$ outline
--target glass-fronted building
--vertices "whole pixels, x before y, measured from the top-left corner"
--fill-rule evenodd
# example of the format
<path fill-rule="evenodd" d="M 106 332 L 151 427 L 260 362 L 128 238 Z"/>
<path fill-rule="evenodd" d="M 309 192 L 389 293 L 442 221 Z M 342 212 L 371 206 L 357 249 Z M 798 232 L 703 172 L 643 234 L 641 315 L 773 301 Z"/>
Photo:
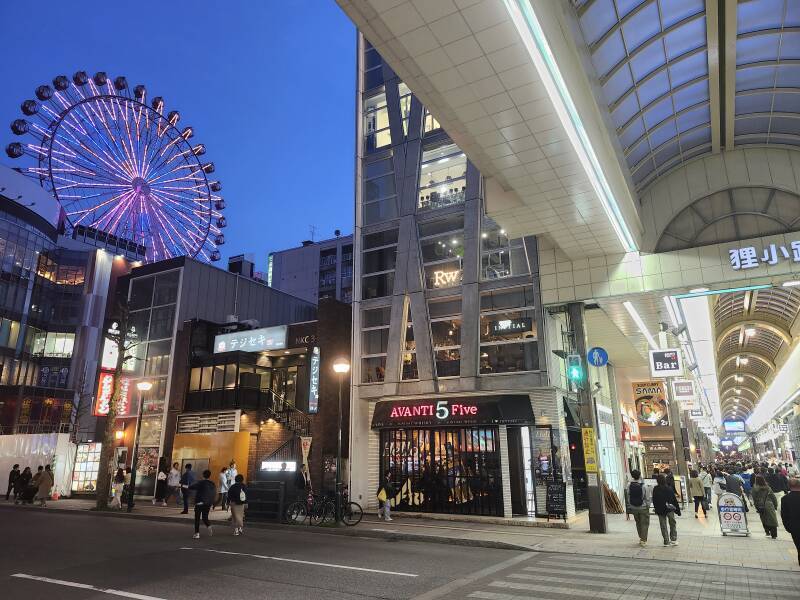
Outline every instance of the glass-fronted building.
<path fill-rule="evenodd" d="M 354 308 L 353 395 L 351 429 L 351 495 L 373 508 L 380 474 L 388 470 L 398 494 L 390 501 L 398 510 L 500 516 L 546 514 L 545 491 L 548 480 L 571 484 L 563 396 L 548 385 L 543 316 L 538 287 L 537 241 L 532 237 L 513 239 L 486 214 L 486 204 L 503 192 L 495 182 L 483 176 L 429 112 L 362 35 L 359 42 L 356 221 L 354 240 Z"/>

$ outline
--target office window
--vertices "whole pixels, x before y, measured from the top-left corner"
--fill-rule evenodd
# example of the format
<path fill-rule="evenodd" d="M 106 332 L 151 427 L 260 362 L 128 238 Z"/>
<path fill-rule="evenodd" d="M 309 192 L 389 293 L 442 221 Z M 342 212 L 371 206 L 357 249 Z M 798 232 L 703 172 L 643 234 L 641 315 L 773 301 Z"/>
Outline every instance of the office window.
<path fill-rule="evenodd" d="M 152 309 L 151 321 L 149 335 L 149 339 L 154 340 L 168 338 L 172 336 L 174 316 L 176 305 L 173 304 L 161 307 Z"/>
<path fill-rule="evenodd" d="M 441 129 L 441 125 L 426 108 L 424 112 L 424 133 L 427 134 L 427 133 L 437 131 Z"/>
<path fill-rule="evenodd" d="M 401 116 L 404 135 L 407 137 L 408 133 L 411 105 L 411 92 L 406 83 L 400 82 L 398 86 L 400 110 L 401 110 Z"/>
<path fill-rule="evenodd" d="M 149 308 L 152 304 L 155 277 L 141 277 L 132 280 L 130 286 L 129 309 L 134 310 Z"/>
<path fill-rule="evenodd" d="M 180 275 L 180 271 L 175 270 L 169 272 L 157 275 L 155 279 L 155 287 L 153 301 L 153 306 L 159 306 L 177 302 L 178 287 Z"/>
<path fill-rule="evenodd" d="M 365 235 L 363 241 L 364 250 L 363 255 L 362 299 L 367 299 L 387 296 L 393 294 L 397 239 L 398 229 L 394 229 Z"/>
<path fill-rule="evenodd" d="M 364 56 L 364 89 L 369 90 L 380 86 L 384 83 L 382 68 L 382 59 L 378 52 L 370 46 L 365 49 Z"/>
<path fill-rule="evenodd" d="M 430 300 L 428 304 L 431 321 L 431 336 L 433 347 L 437 377 L 454 377 L 460 375 L 460 364 L 461 302 L 460 298 L 438 300 Z"/>
<path fill-rule="evenodd" d="M 403 358 L 401 378 L 404 380 L 413 380 L 419 378 L 417 363 L 416 346 L 410 306 L 409 308 L 403 343 Z"/>
<path fill-rule="evenodd" d="M 530 268 L 523 238 L 508 239 L 504 229 L 500 227 L 491 219 L 484 216 L 481 231 L 481 279 L 488 280 L 530 274 Z"/>
<path fill-rule="evenodd" d="M 364 100 L 364 111 L 363 109 L 364 120 L 365 152 L 367 153 L 391 146 L 391 138 L 389 126 L 389 119 L 385 93 L 381 92 Z"/>
<path fill-rule="evenodd" d="M 481 296 L 480 339 L 480 374 L 486 374 L 539 370 L 538 353 L 538 335 L 534 308 L 533 289 L 529 286 L 485 292 Z"/>
<path fill-rule="evenodd" d="M 397 217 L 398 213 L 392 159 L 385 159 L 365 165 L 364 170 L 363 219 L 366 225 L 377 223 Z"/>
<path fill-rule="evenodd" d="M 385 376 L 386 359 L 388 344 L 389 327 L 391 316 L 391 308 L 386 306 L 381 308 L 364 310 L 362 314 L 362 346 L 361 350 L 362 360 L 362 383 L 382 382 Z"/>
<path fill-rule="evenodd" d="M 466 196 L 466 169 L 467 163 L 465 154 L 454 144 L 448 144 L 432 149 L 423 151 L 420 173 L 418 201 L 418 210 L 428 210 L 442 208 L 463 203 Z"/>

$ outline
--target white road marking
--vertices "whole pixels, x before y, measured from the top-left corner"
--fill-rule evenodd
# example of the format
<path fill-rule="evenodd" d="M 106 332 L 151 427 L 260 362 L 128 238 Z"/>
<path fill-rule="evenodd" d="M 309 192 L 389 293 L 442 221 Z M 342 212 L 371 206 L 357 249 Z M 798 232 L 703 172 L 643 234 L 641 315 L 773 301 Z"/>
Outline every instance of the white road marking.
<path fill-rule="evenodd" d="M 182 547 L 181 550 L 199 550 L 203 551 L 229 555 L 246 556 L 259 559 L 302 564 L 333 568 L 366 572 L 414 578 L 418 577 L 418 574 L 382 570 L 360 567 L 303 560 L 246 553 L 219 550 L 207 548 L 202 548 Z"/>
<path fill-rule="evenodd" d="M 397 530 L 390 529 L 372 528 L 371 531 L 386 532 L 395 533 L 399 533 L 399 531 Z"/>
<path fill-rule="evenodd" d="M 114 589 L 98 587 L 88 584 L 32 575 L 21 573 L 11 574 L 12 577 L 37 581 L 59 585 L 89 590 L 102 593 L 140 600 L 166 600 L 162 598 Z"/>

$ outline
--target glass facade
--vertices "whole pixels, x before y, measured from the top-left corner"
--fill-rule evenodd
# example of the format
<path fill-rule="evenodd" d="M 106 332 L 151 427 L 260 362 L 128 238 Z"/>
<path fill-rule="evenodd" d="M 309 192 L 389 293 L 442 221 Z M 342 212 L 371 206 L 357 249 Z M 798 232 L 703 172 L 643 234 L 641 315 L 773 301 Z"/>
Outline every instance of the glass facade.
<path fill-rule="evenodd" d="M 494 516 L 503 515 L 500 457 L 497 427 L 475 428 L 412 429 L 387 429 L 380 432 L 380 458 L 381 472 L 389 471 L 396 495 L 389 500 L 392 507 L 399 510 L 414 512 L 429 512 Z"/>
<path fill-rule="evenodd" d="M 466 156 L 454 143 L 448 143 L 443 145 L 423 151 L 422 160 L 420 170 L 418 207 L 422 210 L 436 209 L 464 203 L 466 196 Z"/>

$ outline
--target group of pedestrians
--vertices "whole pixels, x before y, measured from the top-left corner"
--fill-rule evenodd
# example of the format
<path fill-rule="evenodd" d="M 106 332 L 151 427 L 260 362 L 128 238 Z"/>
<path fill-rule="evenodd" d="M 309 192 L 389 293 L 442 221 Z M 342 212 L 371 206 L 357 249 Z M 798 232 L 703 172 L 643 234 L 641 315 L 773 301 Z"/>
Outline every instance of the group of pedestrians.
<path fill-rule="evenodd" d="M 702 464 L 699 469 L 691 469 L 687 492 L 694 502 L 694 515 L 697 519 L 701 510 L 704 518 L 713 508 L 712 495 L 715 502 L 722 494 L 730 493 L 740 497 L 747 512 L 752 506 L 758 514 L 767 538 L 777 539 L 779 520 L 792 537 L 800 558 L 800 469 L 789 463 L 768 464 L 764 463 L 740 464 Z M 677 546 L 678 542 L 676 516 L 682 515 L 674 476 L 668 468 L 663 474 L 654 468 L 655 487 L 646 485 L 639 470 L 632 470 L 626 494 L 627 512 L 634 517 L 640 546 L 647 546 L 651 507 L 658 518 L 664 546 Z"/>
<path fill-rule="evenodd" d="M 156 481 L 156 491 L 151 503 L 167 506 L 170 499 L 174 497 L 177 505 L 184 507 L 180 514 L 189 514 L 190 504 L 194 509 L 194 538 L 200 538 L 200 522 L 204 524 L 209 535 L 213 535 L 213 528 L 209 519 L 210 512 L 217 507 L 226 512 L 230 511 L 235 536 L 242 535 L 244 525 L 244 514 L 247 502 L 247 489 L 244 483 L 244 476 L 238 473 L 235 461 L 231 461 L 227 467 L 222 467 L 214 483 L 212 473 L 207 469 L 202 472 L 202 477 L 198 479 L 191 464 L 186 464 L 181 472 L 179 463 L 175 462 L 168 471 L 164 468 L 159 469 Z"/>
<path fill-rule="evenodd" d="M 13 497 L 14 504 L 32 504 L 36 502 L 43 508 L 51 495 L 54 484 L 54 479 L 50 464 L 38 466 L 37 471 L 34 475 L 30 467 L 25 467 L 21 472 L 19 464 L 14 464 L 8 476 L 8 486 L 5 498 L 8 502 Z"/>

